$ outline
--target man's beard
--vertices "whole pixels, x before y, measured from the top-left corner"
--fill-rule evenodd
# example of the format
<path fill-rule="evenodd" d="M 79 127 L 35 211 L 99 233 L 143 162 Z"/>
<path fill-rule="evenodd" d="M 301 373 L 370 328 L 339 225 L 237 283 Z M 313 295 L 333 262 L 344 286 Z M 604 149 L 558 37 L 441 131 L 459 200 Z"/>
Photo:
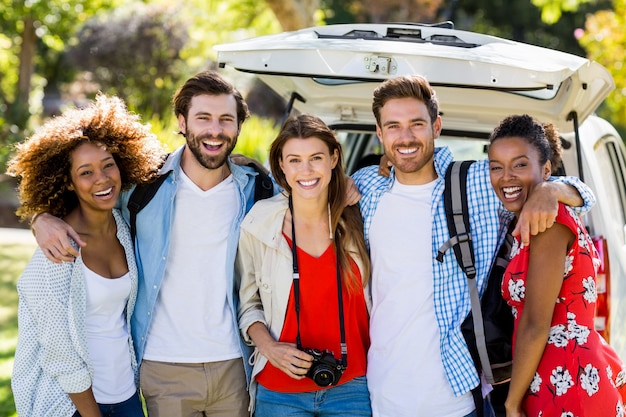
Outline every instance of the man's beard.
<path fill-rule="evenodd" d="M 222 166 L 235 147 L 237 139 L 236 137 L 232 138 L 224 134 L 219 134 L 215 136 L 207 135 L 196 136 L 188 130 L 186 132 L 186 139 L 187 145 L 198 162 L 206 169 L 216 169 Z M 210 140 L 212 139 L 218 139 L 224 143 L 219 155 L 210 156 L 204 153 L 204 147 L 202 143 L 203 140 Z"/>

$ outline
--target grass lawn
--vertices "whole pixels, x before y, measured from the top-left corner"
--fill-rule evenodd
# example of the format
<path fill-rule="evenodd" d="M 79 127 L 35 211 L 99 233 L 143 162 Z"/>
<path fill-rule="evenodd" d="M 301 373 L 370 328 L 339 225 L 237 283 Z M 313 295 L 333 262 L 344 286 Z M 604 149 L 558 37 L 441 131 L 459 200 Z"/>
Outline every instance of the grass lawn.
<path fill-rule="evenodd" d="M 17 281 L 28 261 L 34 252 L 35 246 L 28 244 L 0 244 L 0 417 L 12 417 L 16 416 L 12 392 L 10 386 L 11 374 L 13 366 L 13 360 L 17 339 L 17 309 L 18 299 L 15 286 Z"/>

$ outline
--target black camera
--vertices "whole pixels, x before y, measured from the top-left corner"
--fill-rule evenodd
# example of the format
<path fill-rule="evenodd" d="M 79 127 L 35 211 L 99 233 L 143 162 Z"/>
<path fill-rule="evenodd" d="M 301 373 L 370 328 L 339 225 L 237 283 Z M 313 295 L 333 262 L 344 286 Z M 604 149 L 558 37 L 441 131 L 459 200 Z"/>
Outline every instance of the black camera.
<path fill-rule="evenodd" d="M 334 357 L 333 352 L 326 350 L 321 351 L 317 349 L 307 348 L 303 348 L 302 350 L 314 357 L 311 367 L 305 376 L 311 378 L 319 387 L 326 387 L 332 385 L 336 385 L 346 368 L 341 362 Z"/>

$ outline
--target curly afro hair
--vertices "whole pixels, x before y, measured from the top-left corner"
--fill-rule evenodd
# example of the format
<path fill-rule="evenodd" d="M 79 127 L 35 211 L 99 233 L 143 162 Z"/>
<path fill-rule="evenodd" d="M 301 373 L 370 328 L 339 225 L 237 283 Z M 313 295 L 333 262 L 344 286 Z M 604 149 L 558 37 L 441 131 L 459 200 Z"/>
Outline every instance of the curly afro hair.
<path fill-rule="evenodd" d="M 95 143 L 103 145 L 113 156 L 119 168 L 122 181 L 122 189 L 129 189 L 132 185 L 148 182 L 154 179 L 163 160 L 164 150 L 161 144 L 150 131 L 149 127 L 141 123 L 139 116 L 128 111 L 124 103 L 120 98 L 99 93 L 95 100 L 85 107 L 67 110 L 61 115 L 48 120 L 29 138 L 16 146 L 15 154 L 8 164 L 7 174 L 17 177 L 20 205 L 16 213 L 22 221 L 35 213 L 44 212 L 63 218 L 79 204 L 74 192 L 68 189 L 70 174 L 70 153 L 82 143 Z"/>

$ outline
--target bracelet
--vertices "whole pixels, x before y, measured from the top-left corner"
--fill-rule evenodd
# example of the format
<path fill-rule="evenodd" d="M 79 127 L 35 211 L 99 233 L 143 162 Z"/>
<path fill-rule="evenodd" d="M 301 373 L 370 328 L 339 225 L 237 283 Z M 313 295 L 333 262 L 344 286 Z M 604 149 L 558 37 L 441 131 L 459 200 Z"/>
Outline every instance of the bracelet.
<path fill-rule="evenodd" d="M 34 228 L 33 227 L 34 223 L 40 214 L 44 213 L 42 212 L 36 212 L 31 218 L 29 222 L 29 226 L 31 231 L 33 234 L 33 236 L 36 236 L 36 233 Z"/>
<path fill-rule="evenodd" d="M 29 224 L 29 225 L 32 229 L 32 226 L 36 220 L 39 215 L 43 213 L 39 212 L 36 212 L 31 218 Z"/>

